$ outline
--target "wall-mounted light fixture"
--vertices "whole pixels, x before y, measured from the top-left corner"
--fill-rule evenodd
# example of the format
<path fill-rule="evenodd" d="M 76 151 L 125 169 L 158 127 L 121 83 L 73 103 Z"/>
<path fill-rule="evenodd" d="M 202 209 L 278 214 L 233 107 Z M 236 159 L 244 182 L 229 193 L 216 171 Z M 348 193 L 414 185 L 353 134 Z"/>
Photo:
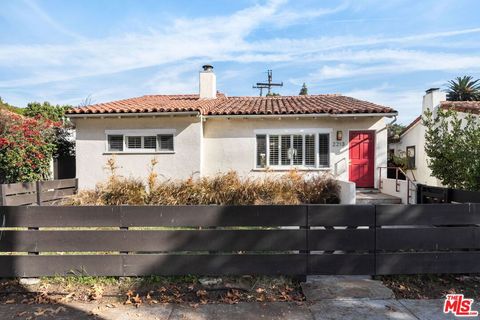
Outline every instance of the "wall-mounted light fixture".
<path fill-rule="evenodd" d="M 336 140 L 338 141 L 342 141 L 343 139 L 343 132 L 339 130 L 339 131 L 336 132 Z"/>

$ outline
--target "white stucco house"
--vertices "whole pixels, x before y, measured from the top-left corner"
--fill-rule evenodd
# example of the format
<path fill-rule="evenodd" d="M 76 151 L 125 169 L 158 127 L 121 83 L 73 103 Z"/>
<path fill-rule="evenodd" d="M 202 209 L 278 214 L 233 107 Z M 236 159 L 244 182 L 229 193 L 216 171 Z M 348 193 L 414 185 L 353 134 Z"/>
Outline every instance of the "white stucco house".
<path fill-rule="evenodd" d="M 378 167 L 387 165 L 387 125 L 397 114 L 395 109 L 337 94 L 298 96 L 250 97 L 229 97 L 225 94 L 217 92 L 215 74 L 209 65 L 203 67 L 199 77 L 199 94 L 173 95 L 151 95 L 75 108 L 67 116 L 76 124 L 76 169 L 80 189 L 93 188 L 97 183 L 105 180 L 108 174 L 104 168 L 107 160 L 114 156 L 121 175 L 142 178 L 147 177 L 150 160 L 156 156 L 159 178 L 172 179 L 213 175 L 235 169 L 241 176 L 259 176 L 296 169 L 309 172 L 329 172 L 342 181 L 353 181 L 358 187 L 373 188 L 377 186 Z"/>
<path fill-rule="evenodd" d="M 480 115 L 480 101 L 446 101 L 446 94 L 437 88 L 427 89 L 423 99 L 421 114 L 404 129 L 397 140 L 389 143 L 389 152 L 398 155 L 406 155 L 410 168 L 407 172 L 409 178 L 418 183 L 433 186 L 442 186 L 441 182 L 436 178 L 431 175 L 431 171 L 428 166 L 428 157 L 425 152 L 425 127 L 422 122 L 422 116 L 428 109 L 434 113 L 439 109 L 451 109 L 458 112 L 460 118 L 465 117 L 467 114 Z"/>

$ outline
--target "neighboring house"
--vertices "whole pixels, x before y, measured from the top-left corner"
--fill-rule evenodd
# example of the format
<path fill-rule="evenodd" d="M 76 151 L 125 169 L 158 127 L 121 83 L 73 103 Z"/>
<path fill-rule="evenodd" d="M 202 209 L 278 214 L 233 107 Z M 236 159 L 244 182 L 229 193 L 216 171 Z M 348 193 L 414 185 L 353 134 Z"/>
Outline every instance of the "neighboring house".
<path fill-rule="evenodd" d="M 330 172 L 340 180 L 355 182 L 358 187 L 377 187 L 378 167 L 387 165 L 387 117 L 395 117 L 398 113 L 391 108 L 335 94 L 299 96 L 251 97 L 229 97 L 216 91 L 216 78 L 211 66 L 205 66 L 200 75 L 199 94 L 183 95 L 151 95 L 75 108 L 67 115 L 76 124 L 76 166 L 80 189 L 91 188 L 108 177 L 105 165 L 108 159 L 114 156 L 121 175 L 142 178 L 147 177 L 150 160 L 155 156 L 158 161 L 158 173 L 161 178 L 172 179 L 213 175 L 235 169 L 241 176 L 261 176 L 275 172 L 284 172 L 293 168 L 308 172 Z"/>
<path fill-rule="evenodd" d="M 446 94 L 437 88 L 428 89 L 423 98 L 422 111 L 422 115 L 420 115 L 402 131 L 399 138 L 389 143 L 389 152 L 399 156 L 406 156 L 409 169 L 406 174 L 413 180 L 419 183 L 434 186 L 442 186 L 441 182 L 436 178 L 431 175 L 431 171 L 428 165 L 428 157 L 425 151 L 425 133 L 426 129 L 422 122 L 422 116 L 428 109 L 434 113 L 440 108 L 454 110 L 458 112 L 460 118 L 465 117 L 467 113 L 472 114 L 480 114 L 480 101 L 446 101 Z"/>

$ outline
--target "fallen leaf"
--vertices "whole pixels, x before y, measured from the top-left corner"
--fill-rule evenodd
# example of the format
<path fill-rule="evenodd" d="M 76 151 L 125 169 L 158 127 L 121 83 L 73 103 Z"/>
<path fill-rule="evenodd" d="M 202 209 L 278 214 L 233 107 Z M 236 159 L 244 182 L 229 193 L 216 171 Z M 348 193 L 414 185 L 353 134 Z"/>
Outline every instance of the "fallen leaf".
<path fill-rule="evenodd" d="M 59 306 L 61 307 L 56 308 L 58 309 L 53 310 L 53 312 L 51 313 L 58 314 L 60 312 L 65 312 L 67 311 L 65 307 Z"/>
<path fill-rule="evenodd" d="M 38 317 L 39 316 L 44 315 L 46 312 L 46 310 L 41 308 L 37 308 L 35 312 L 34 311 L 34 315 Z"/>

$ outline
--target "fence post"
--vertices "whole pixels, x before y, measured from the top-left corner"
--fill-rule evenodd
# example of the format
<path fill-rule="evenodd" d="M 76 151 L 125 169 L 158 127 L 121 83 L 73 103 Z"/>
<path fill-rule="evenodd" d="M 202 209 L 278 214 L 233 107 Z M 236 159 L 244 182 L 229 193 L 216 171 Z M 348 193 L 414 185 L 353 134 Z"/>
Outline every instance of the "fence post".
<path fill-rule="evenodd" d="M 6 196 L 6 185 L 4 184 L 0 184 L 0 206 L 4 206 L 7 205 Z"/>
<path fill-rule="evenodd" d="M 41 196 L 42 190 L 41 181 L 36 181 L 36 191 L 37 205 L 40 206 L 41 206 L 41 200 L 42 202 Z"/>
<path fill-rule="evenodd" d="M 40 181 L 36 181 L 35 184 L 35 189 L 37 201 L 37 205 L 40 206 L 41 204 L 41 185 Z M 26 229 L 33 231 L 39 231 L 39 228 L 37 227 L 29 227 Z M 39 252 L 28 252 L 28 255 L 39 255 Z"/>
<path fill-rule="evenodd" d="M 120 229 L 118 230 L 124 231 L 128 231 L 129 229 L 129 227 L 124 227 L 123 224 L 122 218 L 120 218 L 120 222 L 122 226 L 118 228 Z M 124 208 L 120 206 L 118 206 L 113 210 L 119 210 L 120 212 L 120 216 L 123 216 L 122 210 L 124 210 Z M 127 255 L 132 253 L 128 251 L 121 251 L 118 253 L 122 254 L 126 254 Z"/>
<path fill-rule="evenodd" d="M 306 234 L 305 250 L 300 250 L 299 253 L 305 255 L 305 264 L 306 262 L 305 270 L 305 274 L 298 277 L 299 282 L 306 282 L 308 274 L 309 274 L 309 257 L 310 253 L 309 248 L 309 232 L 310 228 L 308 216 L 309 216 L 309 205 L 305 205 L 305 226 L 302 226 L 298 227 L 302 230 L 303 228 Z"/>
<path fill-rule="evenodd" d="M 75 178 L 75 182 L 74 187 L 75 185 L 74 194 L 78 194 L 78 178 Z"/>
<path fill-rule="evenodd" d="M 421 184 L 417 184 L 416 198 L 417 198 L 416 200 L 417 204 L 423 204 L 423 197 L 422 193 L 423 189 L 423 185 Z"/>

